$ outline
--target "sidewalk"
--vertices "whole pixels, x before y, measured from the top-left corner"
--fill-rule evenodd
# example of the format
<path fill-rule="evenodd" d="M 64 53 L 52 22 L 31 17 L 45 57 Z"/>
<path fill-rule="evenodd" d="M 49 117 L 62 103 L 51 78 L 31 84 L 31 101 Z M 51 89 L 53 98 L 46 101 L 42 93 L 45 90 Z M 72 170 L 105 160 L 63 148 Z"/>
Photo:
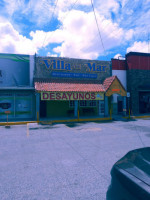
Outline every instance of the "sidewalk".
<path fill-rule="evenodd" d="M 147 114 L 133 115 L 129 116 L 131 117 L 127 116 L 117 115 L 112 115 L 112 117 L 108 116 L 109 117 L 100 117 L 96 116 L 86 117 L 74 118 L 57 118 L 41 119 L 38 121 L 34 120 L 30 121 L 24 121 L 26 120 L 20 121 L 9 121 L 8 123 L 3 121 L 4 122 L 0 122 L 0 126 L 14 125 L 18 125 L 32 123 L 50 124 L 59 123 L 77 122 L 86 122 L 107 121 L 126 121 L 133 120 L 141 118 L 142 119 L 150 119 L 150 113 Z"/>

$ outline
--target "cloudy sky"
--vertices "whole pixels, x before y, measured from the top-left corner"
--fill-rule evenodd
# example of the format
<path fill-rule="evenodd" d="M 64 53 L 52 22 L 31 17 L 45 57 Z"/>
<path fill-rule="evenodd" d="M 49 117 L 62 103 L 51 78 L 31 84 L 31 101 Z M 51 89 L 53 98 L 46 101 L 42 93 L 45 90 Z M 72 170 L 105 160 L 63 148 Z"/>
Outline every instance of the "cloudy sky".
<path fill-rule="evenodd" d="M 118 58 L 120 55 L 125 56 L 126 52 L 134 51 L 150 53 L 150 0 L 71 0 L 0 0 L 0 53 L 37 54 L 41 56 L 55 56 L 90 59 L 109 60 L 114 57 Z"/>

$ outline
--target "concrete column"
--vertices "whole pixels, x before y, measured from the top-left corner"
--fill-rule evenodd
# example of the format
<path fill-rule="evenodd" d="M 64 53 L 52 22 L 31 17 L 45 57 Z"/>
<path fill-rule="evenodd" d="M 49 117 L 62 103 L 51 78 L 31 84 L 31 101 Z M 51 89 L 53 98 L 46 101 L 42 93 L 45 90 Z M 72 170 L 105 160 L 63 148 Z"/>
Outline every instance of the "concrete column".
<path fill-rule="evenodd" d="M 100 101 L 99 99 L 98 103 L 99 107 L 98 108 L 98 116 L 102 116 L 100 117 L 104 116 L 104 113 L 101 113 L 101 104 L 104 104 L 105 106 L 104 101 Z M 105 108 L 104 107 L 104 109 L 105 109 Z"/>
<path fill-rule="evenodd" d="M 126 116 L 126 96 L 124 96 L 123 99 L 123 115 Z"/>
<path fill-rule="evenodd" d="M 109 113 L 108 112 L 108 97 L 106 96 L 104 97 L 104 101 L 105 113 L 105 117 L 108 117 Z"/>
<path fill-rule="evenodd" d="M 98 113 L 99 117 L 101 114 L 100 110 L 101 104 L 100 106 L 101 103 L 99 99 L 98 103 L 99 107 L 98 108 Z"/>
<path fill-rule="evenodd" d="M 36 120 L 39 121 L 39 120 L 40 116 L 39 118 L 40 114 L 40 93 L 36 93 Z"/>
<path fill-rule="evenodd" d="M 74 117 L 78 117 L 78 100 L 75 101 L 74 113 Z"/>

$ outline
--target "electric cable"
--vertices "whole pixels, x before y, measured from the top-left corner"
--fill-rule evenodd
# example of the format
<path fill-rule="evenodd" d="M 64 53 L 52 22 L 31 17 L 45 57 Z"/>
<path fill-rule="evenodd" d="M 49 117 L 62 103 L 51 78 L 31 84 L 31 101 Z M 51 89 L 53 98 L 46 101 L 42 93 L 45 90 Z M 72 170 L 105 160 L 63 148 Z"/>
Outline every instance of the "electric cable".
<path fill-rule="evenodd" d="M 114 34 L 114 30 L 109 36 L 113 36 L 113 35 L 117 36 L 120 32 L 121 31 L 124 29 L 119 29 L 121 30 L 117 31 L 117 35 L 115 32 Z M 130 19 L 135 13 L 134 11 L 131 16 L 130 14 Z M 127 25 L 122 28 L 127 28 L 129 26 Z M 135 33 L 133 33 L 134 37 L 134 41 L 135 39 Z M 138 18 L 139 17 L 135 18 L 138 19 Z M 110 22 L 107 24 L 108 25 Z M 145 29 L 144 27 L 143 29 Z M 106 41 L 105 39 L 104 41 Z M 134 2 L 134 4 L 135 4 L 135 3 Z M 134 9 L 133 8 L 133 10 L 134 10 Z M 105 29 L 104 28 L 104 30 L 105 30 Z M 140 30 L 140 32 L 141 32 L 141 31 Z M 122 38 L 122 40 L 123 40 L 123 39 Z"/>
<path fill-rule="evenodd" d="M 97 19 L 94 7 L 92 0 L 91 0 L 91 4 L 93 11 L 95 19 L 95 20 L 97 27 L 99 35 L 101 42 L 105 55 L 108 61 L 108 57 L 107 57 L 105 48 L 103 42 L 100 30 L 100 28 L 99 28 Z"/>
<path fill-rule="evenodd" d="M 123 29 L 128 27 L 128 25 L 124 26 L 123 28 L 119 28 L 121 29 L 117 31 L 117 35 L 115 32 L 114 34 L 115 30 L 112 32 L 110 32 L 112 33 L 107 36 L 111 36 L 110 37 L 114 35 L 117 36 Z M 132 10 L 136 10 L 134 8 L 137 6 L 134 7 L 135 4 L 136 6 L 135 2 L 132 2 L 132 4 L 130 4 L 130 7 L 132 7 Z M 107 25 L 107 28 L 110 23 L 111 23 L 111 21 L 105 25 L 103 28 L 104 31 L 105 30 L 107 29 L 105 28 L 104 27 L 106 27 Z M 126 9 L 125 8 L 127 9 L 128 5 L 127 7 L 128 3 L 131 3 L 129 1 L 124 5 L 127 5 L 122 8 Z M 129 17 L 131 18 L 135 13 L 134 11 Z M 104 43 L 106 40 L 107 39 L 103 39 Z M 138 19 L 138 18 L 139 17 L 135 18 Z M 135 21 L 136 21 L 136 20 L 135 19 Z"/>
<path fill-rule="evenodd" d="M 72 10 L 74 6 L 76 5 L 76 3 L 79 1 L 77 0 L 74 2 L 74 4 L 72 5 L 70 10 Z M 54 34 L 54 32 L 51 32 L 51 35 L 48 37 L 49 40 L 52 36 Z M 69 14 L 69 11 L 64 18 L 62 21 L 64 21 L 65 18 L 67 17 L 68 14 Z M 46 36 L 43 43 L 42 48 L 46 39 Z M 57 1 L 56 3 L 58 3 L 58 0 Z M 56 5 L 55 8 L 56 8 Z M 46 34 L 47 35 L 47 33 Z M 57 5 L 57 4 L 56 4 Z"/>
<path fill-rule="evenodd" d="M 58 3 L 58 0 L 56 0 L 56 2 L 51 16 L 50 23 L 54 15 L 54 13 Z M 47 31 L 43 41 L 42 48 L 43 48 L 47 35 L 48 32 Z"/>

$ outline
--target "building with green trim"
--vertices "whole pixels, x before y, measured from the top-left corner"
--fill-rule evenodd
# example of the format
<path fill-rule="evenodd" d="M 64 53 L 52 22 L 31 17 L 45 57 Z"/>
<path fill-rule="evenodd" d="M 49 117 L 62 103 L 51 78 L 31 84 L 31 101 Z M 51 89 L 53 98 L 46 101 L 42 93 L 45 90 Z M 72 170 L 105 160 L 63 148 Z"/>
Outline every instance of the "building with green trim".
<path fill-rule="evenodd" d="M 33 83 L 34 58 L 34 56 L 25 55 L 11 54 L 0 54 L 0 121 L 2 122 L 7 120 L 10 121 L 31 120 L 35 119 L 35 95 Z"/>

